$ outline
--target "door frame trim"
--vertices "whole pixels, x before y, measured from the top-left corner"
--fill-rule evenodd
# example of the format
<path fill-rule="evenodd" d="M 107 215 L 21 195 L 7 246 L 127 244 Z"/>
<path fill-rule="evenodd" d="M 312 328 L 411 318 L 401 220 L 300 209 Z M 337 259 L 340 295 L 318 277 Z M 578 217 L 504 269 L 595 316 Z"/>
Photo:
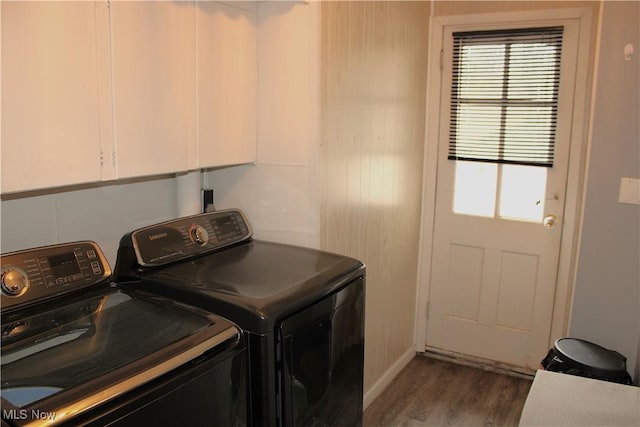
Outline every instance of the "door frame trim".
<path fill-rule="evenodd" d="M 571 128 L 571 135 L 563 227 L 560 245 L 559 261 L 549 342 L 550 348 L 556 339 L 566 335 L 569 327 L 576 273 L 576 263 L 584 198 L 584 180 L 589 143 L 588 132 L 591 105 L 591 85 L 595 63 L 592 54 L 592 45 L 596 43 L 592 30 L 594 13 L 591 7 L 579 7 L 485 14 L 442 16 L 430 16 L 429 59 L 427 81 L 422 200 L 415 326 L 415 350 L 422 353 L 427 347 L 426 338 L 435 218 L 435 209 L 441 96 L 443 31 L 446 26 L 506 24 L 520 24 L 527 21 L 564 20 L 577 20 L 579 25 L 579 43 L 576 67 L 574 105 Z"/>

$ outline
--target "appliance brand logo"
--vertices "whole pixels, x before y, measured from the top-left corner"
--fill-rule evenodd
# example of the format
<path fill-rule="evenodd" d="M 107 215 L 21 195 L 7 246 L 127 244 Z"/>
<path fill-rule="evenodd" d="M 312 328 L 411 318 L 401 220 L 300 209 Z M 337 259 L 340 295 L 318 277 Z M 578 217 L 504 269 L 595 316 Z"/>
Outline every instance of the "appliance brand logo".
<path fill-rule="evenodd" d="M 149 236 L 149 240 L 151 241 L 164 238 L 168 236 L 169 235 L 165 232 L 160 233 L 154 234 Z"/>

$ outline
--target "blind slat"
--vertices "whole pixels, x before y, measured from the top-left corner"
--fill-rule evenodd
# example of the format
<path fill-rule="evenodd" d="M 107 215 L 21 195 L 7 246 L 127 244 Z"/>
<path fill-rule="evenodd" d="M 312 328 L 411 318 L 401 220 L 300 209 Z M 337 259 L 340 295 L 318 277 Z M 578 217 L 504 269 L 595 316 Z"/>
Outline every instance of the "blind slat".
<path fill-rule="evenodd" d="M 449 159 L 534 165 L 549 167 L 553 166 L 554 150 L 560 70 L 560 60 L 563 28 L 559 27 L 454 33 L 454 40 L 450 127 Z"/>

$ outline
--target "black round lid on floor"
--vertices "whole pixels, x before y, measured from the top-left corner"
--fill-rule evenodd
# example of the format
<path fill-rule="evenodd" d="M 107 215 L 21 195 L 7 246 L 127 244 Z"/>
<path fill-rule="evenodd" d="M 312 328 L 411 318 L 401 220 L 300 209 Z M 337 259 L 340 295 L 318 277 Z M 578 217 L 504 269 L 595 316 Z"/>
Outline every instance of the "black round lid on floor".
<path fill-rule="evenodd" d="M 626 374 L 626 360 L 619 354 L 588 341 L 574 338 L 561 338 L 555 341 L 555 349 L 566 357 L 579 364 L 596 375 L 604 377 L 610 376 L 613 374 Z"/>

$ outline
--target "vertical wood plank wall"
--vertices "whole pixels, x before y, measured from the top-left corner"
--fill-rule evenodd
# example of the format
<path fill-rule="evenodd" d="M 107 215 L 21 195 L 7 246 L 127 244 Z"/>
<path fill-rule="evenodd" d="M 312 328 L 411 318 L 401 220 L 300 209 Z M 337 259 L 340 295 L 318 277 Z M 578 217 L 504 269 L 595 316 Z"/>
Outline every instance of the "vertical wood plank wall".
<path fill-rule="evenodd" d="M 321 4 L 321 136 L 320 159 L 321 205 L 320 244 L 323 249 L 349 255 L 363 260 L 367 266 L 365 349 L 365 392 L 403 355 L 413 348 L 414 324 L 420 218 L 428 42 L 429 2 L 364 2 L 330 1 Z"/>

